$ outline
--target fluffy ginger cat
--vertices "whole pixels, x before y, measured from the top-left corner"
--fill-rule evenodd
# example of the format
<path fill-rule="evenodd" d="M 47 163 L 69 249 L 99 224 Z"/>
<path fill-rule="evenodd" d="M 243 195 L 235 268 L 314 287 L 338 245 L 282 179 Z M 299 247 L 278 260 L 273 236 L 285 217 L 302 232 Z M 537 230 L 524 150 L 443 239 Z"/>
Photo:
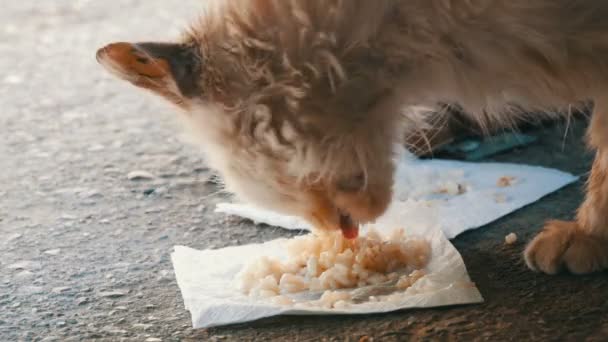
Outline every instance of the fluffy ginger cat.
<path fill-rule="evenodd" d="M 594 112 L 588 132 L 589 145 L 597 151 L 589 181 L 587 195 L 574 221 L 550 221 L 526 248 L 524 255 L 529 268 L 552 274 L 562 270 L 583 274 L 608 268 L 608 0 L 298 0 L 217 0 L 208 2 L 201 17 L 176 43 L 113 43 L 97 51 L 97 60 L 115 75 L 161 96 L 181 108 L 190 126 L 202 140 L 210 165 L 221 173 L 228 189 L 250 202 L 284 213 L 304 217 L 320 229 L 342 229 L 345 235 L 355 235 L 359 223 L 370 222 L 383 213 L 389 204 L 393 179 L 393 147 L 406 133 L 425 121 L 425 113 L 407 108 L 427 108 L 441 102 L 458 104 L 469 117 L 485 128 L 527 118 L 525 113 L 558 113 L 565 109 L 594 103 Z"/>

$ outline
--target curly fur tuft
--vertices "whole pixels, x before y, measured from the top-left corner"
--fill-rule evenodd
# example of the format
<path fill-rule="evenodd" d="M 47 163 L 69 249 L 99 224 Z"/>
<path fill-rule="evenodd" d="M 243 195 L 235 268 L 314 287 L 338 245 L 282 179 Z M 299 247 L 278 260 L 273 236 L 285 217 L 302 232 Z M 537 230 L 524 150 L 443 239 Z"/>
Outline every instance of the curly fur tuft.
<path fill-rule="evenodd" d="M 565 114 L 592 101 L 604 100 L 608 78 L 608 2 L 596 0 L 515 0 L 507 1 L 485 0 L 257 0 L 243 1 L 216 0 L 208 2 L 203 15 L 185 34 L 181 44 L 194 50 L 201 66 L 196 79 L 200 94 L 171 100 L 187 110 L 189 124 L 203 141 L 211 162 L 222 174 L 229 189 L 251 201 L 273 209 L 304 216 L 320 227 L 335 227 L 340 213 L 346 212 L 359 221 L 371 221 L 384 211 L 390 198 L 393 174 L 392 145 L 406 135 L 445 122 L 445 115 L 436 111 L 438 103 L 456 104 L 483 129 L 508 126 L 518 121 Z"/>

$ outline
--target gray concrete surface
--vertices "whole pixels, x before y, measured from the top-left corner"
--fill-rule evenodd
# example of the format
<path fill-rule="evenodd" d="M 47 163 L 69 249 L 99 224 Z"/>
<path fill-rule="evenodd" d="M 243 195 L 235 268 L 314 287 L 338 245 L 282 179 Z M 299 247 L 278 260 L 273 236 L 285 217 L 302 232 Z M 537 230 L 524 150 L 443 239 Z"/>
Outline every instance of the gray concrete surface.
<path fill-rule="evenodd" d="M 413 311 L 361 317 L 289 317 L 266 320 L 252 324 L 197 331 L 192 330 L 175 281 L 169 257 L 173 245 L 184 244 L 198 249 L 264 241 L 291 233 L 218 216 L 211 210 L 220 197 L 197 148 L 181 143 L 171 108 L 155 98 L 109 77 L 94 61 L 95 48 L 113 40 L 164 39 L 174 36 L 201 1 L 131 0 L 111 1 L 63 0 L 43 1 L 4 1 L 0 13 L 0 240 L 0 341 L 77 341 L 82 340 L 127 341 L 264 340 L 337 341 L 421 339 L 432 340 L 606 340 L 608 336 L 608 278 L 603 274 L 582 277 L 537 275 L 526 270 L 520 256 L 524 244 L 548 217 L 570 218 L 581 198 L 580 182 L 477 232 L 466 233 L 454 241 L 487 302 L 481 305 Z M 500 161 L 512 161 L 555 167 L 582 175 L 592 160 L 580 142 L 584 124 L 575 123 L 563 139 L 564 125 L 544 129 L 537 145 L 494 158 Z M 133 181 L 126 176 L 137 169 L 157 175 L 156 179 Z M 503 246 L 504 234 L 515 231 L 521 240 L 513 247 Z"/>

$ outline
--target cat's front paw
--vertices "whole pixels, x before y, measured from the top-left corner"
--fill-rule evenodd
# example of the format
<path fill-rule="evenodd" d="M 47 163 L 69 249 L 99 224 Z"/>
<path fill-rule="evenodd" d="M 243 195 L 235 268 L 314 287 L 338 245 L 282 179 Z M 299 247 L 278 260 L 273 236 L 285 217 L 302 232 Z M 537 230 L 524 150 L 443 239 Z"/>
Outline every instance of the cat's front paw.
<path fill-rule="evenodd" d="M 558 221 L 548 221 L 544 228 L 528 245 L 524 253 L 525 261 L 530 269 L 550 274 L 555 274 L 565 269 L 575 274 L 585 274 L 608 268 L 608 242 L 605 238 L 594 236 L 581 230 L 576 222 Z"/>

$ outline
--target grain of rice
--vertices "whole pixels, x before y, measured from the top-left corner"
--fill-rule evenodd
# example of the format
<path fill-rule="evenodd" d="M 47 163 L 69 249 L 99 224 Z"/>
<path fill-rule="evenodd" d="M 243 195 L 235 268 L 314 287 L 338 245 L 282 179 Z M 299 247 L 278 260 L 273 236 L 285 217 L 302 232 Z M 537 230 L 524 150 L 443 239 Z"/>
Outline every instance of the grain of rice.
<path fill-rule="evenodd" d="M 281 277 L 279 283 L 279 288 L 282 293 L 293 293 L 302 291 L 308 289 L 309 287 L 306 280 L 301 276 L 288 273 L 284 273 Z"/>
<path fill-rule="evenodd" d="M 517 235 L 515 233 L 511 233 L 505 236 L 505 243 L 509 245 L 514 244 L 517 240 Z"/>
<path fill-rule="evenodd" d="M 334 308 L 337 303 L 346 301 L 351 299 L 351 295 L 347 292 L 341 291 L 333 291 L 327 290 L 329 291 L 325 291 L 319 300 L 320 305 L 327 308 Z"/>
<path fill-rule="evenodd" d="M 502 177 L 498 179 L 497 184 L 498 187 L 508 187 L 514 185 L 516 181 L 516 177 L 510 176 L 502 176 Z"/>
<path fill-rule="evenodd" d="M 442 194 L 447 194 L 452 196 L 461 195 L 467 192 L 467 186 L 464 184 L 453 181 L 447 181 L 442 184 L 442 186 L 436 191 L 434 192 Z"/>

